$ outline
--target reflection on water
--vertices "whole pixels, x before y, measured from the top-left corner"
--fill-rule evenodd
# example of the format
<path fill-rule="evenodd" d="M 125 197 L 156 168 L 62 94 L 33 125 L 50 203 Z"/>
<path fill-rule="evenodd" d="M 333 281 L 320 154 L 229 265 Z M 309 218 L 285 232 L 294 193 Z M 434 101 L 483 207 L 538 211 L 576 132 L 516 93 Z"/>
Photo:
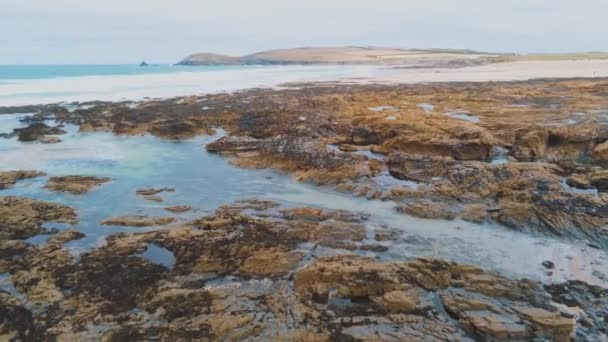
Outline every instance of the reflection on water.
<path fill-rule="evenodd" d="M 15 195 L 62 203 L 77 208 L 80 222 L 77 226 L 87 237 L 66 244 L 75 256 L 87 249 L 102 245 L 106 235 L 123 231 L 133 232 L 157 229 L 151 228 L 105 227 L 99 223 L 109 217 L 130 214 L 165 216 L 169 214 L 164 208 L 173 205 L 188 205 L 196 210 L 174 216 L 183 222 L 208 213 L 221 205 L 248 198 L 261 198 L 279 201 L 285 206 L 315 206 L 324 208 L 366 212 L 370 214 L 369 231 L 384 225 L 400 230 L 400 239 L 389 244 L 388 251 L 375 254 L 385 260 L 396 259 L 400 260 L 422 256 L 438 257 L 477 265 L 513 276 L 549 281 L 558 281 L 574 278 L 597 284 L 608 285 L 596 274 L 608 274 L 608 256 L 606 252 L 578 243 L 515 232 L 493 224 L 474 224 L 461 221 L 427 220 L 396 213 L 394 203 L 361 199 L 325 188 L 299 183 L 287 176 L 267 170 L 246 170 L 232 167 L 226 159 L 207 153 L 202 146 L 218 137 L 201 137 L 184 141 L 164 141 L 147 135 L 134 137 L 114 136 L 108 133 L 78 133 L 74 127 L 69 127 L 60 144 L 21 143 L 14 139 L 0 139 L 0 170 L 29 169 L 47 172 L 49 176 L 62 175 L 90 175 L 113 178 L 112 181 L 84 195 L 48 192 L 45 188 L 46 178 L 42 177 L 20 181 L 11 189 L 1 191 L 0 195 Z M 151 202 L 135 194 L 136 188 L 171 187 L 176 191 L 160 193 L 165 202 Z M 143 256 L 156 263 L 172 265 L 171 253 L 158 246 L 150 246 Z M 0 131 L 10 130 L 19 124 L 15 117 L 0 116 Z M 555 263 L 555 268 L 549 276 L 541 265 L 545 259 Z M 64 229 L 68 227 L 50 224 L 49 228 Z M 32 242 L 41 244 L 43 237 L 37 237 Z"/>
<path fill-rule="evenodd" d="M 147 248 L 145 252 L 141 254 L 142 257 L 148 260 L 152 263 L 159 264 L 171 269 L 175 263 L 175 257 L 172 252 L 163 247 L 161 247 L 155 244 L 150 244 Z"/>
<path fill-rule="evenodd" d="M 0 273 L 0 291 L 3 291 L 8 293 L 13 296 L 19 300 L 23 303 L 27 302 L 27 300 L 24 295 L 17 290 L 14 286 L 10 279 L 10 274 L 8 273 Z"/>

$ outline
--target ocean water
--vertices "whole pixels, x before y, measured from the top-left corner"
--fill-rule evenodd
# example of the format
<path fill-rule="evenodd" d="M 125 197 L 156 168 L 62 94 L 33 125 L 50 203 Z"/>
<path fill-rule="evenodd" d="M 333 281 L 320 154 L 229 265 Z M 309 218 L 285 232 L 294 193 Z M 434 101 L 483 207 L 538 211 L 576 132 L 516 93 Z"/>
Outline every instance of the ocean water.
<path fill-rule="evenodd" d="M 378 67 L 366 66 L 185 66 L 153 65 L 146 67 L 130 65 L 33 65 L 23 66 L 19 65 L 7 66 L 0 65 L 0 107 L 5 106 L 57 103 L 62 102 L 137 100 L 148 98 L 160 98 L 226 91 L 234 91 L 247 88 L 264 87 L 276 87 L 284 83 L 341 80 L 345 81 L 370 77 Z"/>
<path fill-rule="evenodd" d="M 0 191 L 0 196 L 14 195 L 67 204 L 77 210 L 80 222 L 76 227 L 87 235 L 83 239 L 71 242 L 67 246 L 74 255 L 103 244 L 105 237 L 115 232 L 134 232 L 158 229 L 103 226 L 100 221 L 118 215 L 172 216 L 183 222 L 212 213 L 218 206 L 249 198 L 271 199 L 285 207 L 308 206 L 368 213 L 372 216 L 367 224 L 369 243 L 373 243 L 374 230 L 385 224 L 401 233 L 397 241 L 385 243 L 389 251 L 375 254 L 363 253 L 386 260 L 403 260 L 422 256 L 442 258 L 477 265 L 515 277 L 524 277 L 549 282 L 558 282 L 567 279 L 580 279 L 591 283 L 608 286 L 598 275 L 608 274 L 608 254 L 581 243 L 517 232 L 492 224 L 474 224 L 461 221 L 427 220 L 396 213 L 393 203 L 358 198 L 326 188 L 300 183 L 286 175 L 268 170 L 248 170 L 232 167 L 227 159 L 206 152 L 204 145 L 220 137 L 221 131 L 213 136 L 204 136 L 179 142 L 162 140 L 151 136 L 115 136 L 109 133 L 79 133 L 77 127 L 67 126 L 68 134 L 60 136 L 62 143 L 49 145 L 23 142 L 13 139 L 0 139 L 0 170 L 31 169 L 47 172 L 48 176 L 20 181 L 11 189 Z M 51 192 L 44 188 L 48 177 L 57 175 L 90 175 L 113 178 L 111 182 L 101 186 L 84 195 Z M 164 203 L 150 202 L 135 194 L 136 189 L 150 187 L 173 187 L 175 192 L 160 193 Z M 8 132 L 23 125 L 19 120 L 26 115 L 0 115 L 0 132 Z M 143 255 L 157 263 L 172 264 L 171 253 L 153 246 Z M 172 214 L 163 208 L 171 205 L 190 205 L 194 211 L 181 214 Z M 556 266 L 551 275 L 546 275 L 541 265 L 544 260 L 551 260 Z M 45 227 L 61 229 L 70 228 L 64 224 L 48 223 Z M 40 236 L 28 240 L 34 244 L 45 243 L 46 237 Z"/>
<path fill-rule="evenodd" d="M 99 64 L 101 65 L 84 64 L 76 65 L 64 64 L 62 65 L 0 65 L 0 82 L 9 82 L 19 80 L 27 80 L 74 77 L 93 76 L 141 75 L 152 74 L 170 74 L 180 72 L 203 72 L 263 68 L 263 66 L 187 66 L 158 64 L 145 67 L 141 67 L 137 65 L 129 65 L 123 64 L 109 65 Z"/>

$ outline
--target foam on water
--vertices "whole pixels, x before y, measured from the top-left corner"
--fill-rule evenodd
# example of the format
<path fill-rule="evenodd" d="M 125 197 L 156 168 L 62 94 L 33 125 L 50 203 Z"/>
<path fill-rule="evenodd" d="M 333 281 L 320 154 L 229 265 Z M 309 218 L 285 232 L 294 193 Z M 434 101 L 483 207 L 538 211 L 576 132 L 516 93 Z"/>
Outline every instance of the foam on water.
<path fill-rule="evenodd" d="M 141 73 L 113 75 L 103 74 L 99 75 L 80 74 L 76 77 L 39 78 L 10 80 L 10 83 L 0 83 L 0 106 L 7 106 L 68 102 L 140 100 L 148 98 L 160 98 L 226 91 L 231 91 L 259 87 L 275 87 L 288 82 L 304 82 L 331 81 L 357 75 L 364 77 L 377 67 L 365 66 L 243 66 L 238 68 L 210 67 L 203 69 L 181 67 L 170 73 Z"/>

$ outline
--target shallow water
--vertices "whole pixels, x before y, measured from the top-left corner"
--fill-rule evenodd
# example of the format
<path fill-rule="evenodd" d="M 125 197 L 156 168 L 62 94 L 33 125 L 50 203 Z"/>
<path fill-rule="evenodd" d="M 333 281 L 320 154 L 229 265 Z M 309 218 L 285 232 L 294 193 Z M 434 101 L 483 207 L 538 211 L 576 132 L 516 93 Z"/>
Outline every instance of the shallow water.
<path fill-rule="evenodd" d="M 473 115 L 466 111 L 462 111 L 458 110 L 460 111 L 450 111 L 445 113 L 445 115 L 456 119 L 467 121 L 473 123 L 479 123 L 480 121 L 479 117 Z"/>
<path fill-rule="evenodd" d="M 152 263 L 159 264 L 166 267 L 170 269 L 174 266 L 175 262 L 175 257 L 172 252 L 163 247 L 159 246 L 155 244 L 149 244 L 145 252 L 140 254 L 144 258 L 148 260 Z"/>
<path fill-rule="evenodd" d="M 70 251 L 76 255 L 90 248 L 101 245 L 107 235 L 122 231 L 133 232 L 157 229 L 102 226 L 99 222 L 110 217 L 130 214 L 160 216 L 172 216 L 184 221 L 213 212 L 218 206 L 242 199 L 255 198 L 276 200 L 285 206 L 309 206 L 365 212 L 371 214 L 368 226 L 370 243 L 376 228 L 385 225 L 399 230 L 402 234 L 398 240 L 387 244 L 389 251 L 376 254 L 380 259 L 391 260 L 430 256 L 478 265 L 510 276 L 530 278 L 549 282 L 575 278 L 608 287 L 608 282 L 600 279 L 599 274 L 608 274 L 608 254 L 580 243 L 516 232 L 493 224 L 479 225 L 460 221 L 427 220 L 396 213 L 394 203 L 362 199 L 328 189 L 296 182 L 291 177 L 268 170 L 248 170 L 235 168 L 229 164 L 228 160 L 206 152 L 203 146 L 220 136 L 205 136 L 178 142 L 161 140 L 148 135 L 133 137 L 117 136 L 107 133 L 78 133 L 76 127 L 66 126 L 68 134 L 61 136 L 62 143 L 51 145 L 19 142 L 15 139 L 0 139 L 0 170 L 32 169 L 46 172 L 50 175 L 90 175 L 113 178 L 111 182 L 101 186 L 84 195 L 48 192 L 45 188 L 47 177 L 20 181 L 11 189 L 1 191 L 0 195 L 15 195 L 62 203 L 77 208 L 80 222 L 77 226 L 87 237 L 67 244 Z M 150 202 L 135 194 L 136 189 L 150 187 L 173 187 L 175 191 L 158 194 L 166 201 L 162 203 Z M 171 265 L 171 256 L 153 247 L 143 255 L 160 264 Z M 22 115 L 0 116 L 0 132 L 8 132 L 20 124 L 18 120 Z M 166 211 L 164 207 L 172 205 L 188 205 L 196 209 L 191 212 L 176 215 Z M 556 265 L 551 276 L 546 275 L 541 263 L 549 259 Z M 50 223 L 47 228 L 65 229 L 69 226 Z M 32 243 L 44 243 L 44 237 L 32 238 Z M 393 181 L 389 174 L 385 179 Z"/>

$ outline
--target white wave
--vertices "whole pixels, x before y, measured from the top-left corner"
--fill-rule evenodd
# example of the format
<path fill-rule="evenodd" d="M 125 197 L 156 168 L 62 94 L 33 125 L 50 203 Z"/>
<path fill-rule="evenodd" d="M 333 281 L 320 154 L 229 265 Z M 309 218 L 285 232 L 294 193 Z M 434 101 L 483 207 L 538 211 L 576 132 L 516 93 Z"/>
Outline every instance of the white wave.
<path fill-rule="evenodd" d="M 309 82 L 334 80 L 347 77 L 367 75 L 372 67 L 358 66 L 279 66 L 275 67 L 254 67 L 250 69 L 182 72 L 159 74 L 97 76 L 70 77 L 47 79 L 23 80 L 11 80 L 9 84 L 0 84 L 0 106 L 6 106 L 99 100 L 103 101 L 140 100 L 147 98 L 160 98 L 226 91 L 231 91 L 259 87 L 275 87 L 286 82 Z"/>

